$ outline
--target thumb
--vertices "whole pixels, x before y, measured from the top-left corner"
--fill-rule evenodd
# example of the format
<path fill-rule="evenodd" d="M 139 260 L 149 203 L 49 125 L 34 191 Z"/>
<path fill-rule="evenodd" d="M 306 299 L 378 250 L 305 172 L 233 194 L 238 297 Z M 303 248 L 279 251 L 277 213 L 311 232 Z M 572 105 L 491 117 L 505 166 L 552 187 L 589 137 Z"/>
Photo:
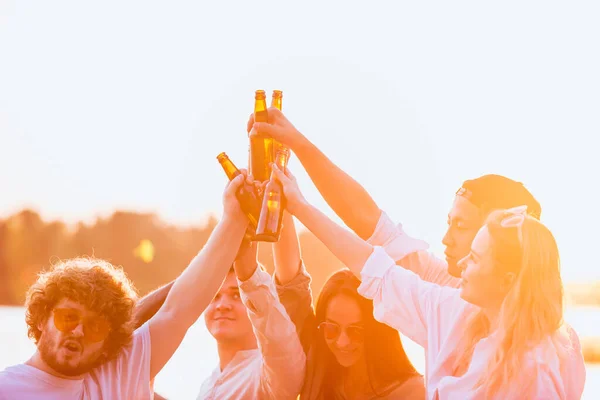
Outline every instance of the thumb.
<path fill-rule="evenodd" d="M 280 182 L 285 186 L 286 183 L 290 181 L 290 180 L 279 168 L 276 164 L 272 163 L 271 165 L 273 173 L 275 174 L 276 179 Z"/>
<path fill-rule="evenodd" d="M 226 189 L 226 193 L 227 195 L 234 194 L 242 184 L 244 182 L 245 178 L 244 174 L 240 174 L 230 181 Z"/>

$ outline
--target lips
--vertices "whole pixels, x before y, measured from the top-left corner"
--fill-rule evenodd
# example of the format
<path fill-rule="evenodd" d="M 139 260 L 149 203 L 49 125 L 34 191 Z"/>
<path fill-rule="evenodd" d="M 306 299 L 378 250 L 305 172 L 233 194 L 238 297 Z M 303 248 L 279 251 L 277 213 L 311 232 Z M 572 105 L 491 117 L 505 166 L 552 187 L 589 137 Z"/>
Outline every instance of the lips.
<path fill-rule="evenodd" d="M 215 321 L 234 321 L 234 318 L 222 316 L 219 316 L 212 319 Z"/>
<path fill-rule="evenodd" d="M 68 351 L 73 352 L 81 352 L 82 350 L 82 345 L 78 342 L 74 340 L 68 340 L 63 343 L 63 347 L 65 347 Z"/>

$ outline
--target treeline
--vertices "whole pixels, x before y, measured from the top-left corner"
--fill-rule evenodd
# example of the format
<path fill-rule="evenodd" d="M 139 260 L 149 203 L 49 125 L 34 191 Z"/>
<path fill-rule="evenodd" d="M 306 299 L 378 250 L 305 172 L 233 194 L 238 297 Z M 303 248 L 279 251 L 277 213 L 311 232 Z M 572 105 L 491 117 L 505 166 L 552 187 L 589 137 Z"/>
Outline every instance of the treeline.
<path fill-rule="evenodd" d="M 107 218 L 99 218 L 92 224 L 79 223 L 74 225 L 67 225 L 61 221 L 44 221 L 36 211 L 23 210 L 5 219 L 0 219 L 0 305 L 23 305 L 27 288 L 35 281 L 38 273 L 58 260 L 79 256 L 93 256 L 106 259 L 116 265 L 122 266 L 135 285 L 141 295 L 177 277 L 206 242 L 218 220 L 212 216 L 204 226 L 184 228 L 168 224 L 160 220 L 157 215 L 117 211 Z M 329 275 L 343 266 L 310 232 L 301 232 L 300 240 L 304 261 L 313 278 L 313 289 L 317 294 Z M 270 245 L 264 244 L 259 247 L 259 259 L 272 273 L 273 265 Z"/>
<path fill-rule="evenodd" d="M 118 211 L 106 218 L 99 218 L 92 224 L 78 223 L 74 225 L 67 225 L 61 221 L 44 221 L 36 211 L 23 210 L 5 219 L 0 219 L 0 305 L 23 305 L 27 288 L 35 281 L 37 274 L 57 260 L 80 256 L 94 256 L 105 259 L 123 267 L 141 295 L 177 277 L 206 242 L 217 222 L 213 216 L 202 226 L 184 228 L 168 224 L 151 214 Z M 344 266 L 309 232 L 301 232 L 300 237 L 303 259 L 313 278 L 312 284 L 315 297 L 329 275 Z M 566 284 L 566 290 L 570 304 L 600 305 L 600 283 Z M 259 259 L 267 268 L 270 273 L 274 270 L 270 244 L 264 244 L 259 247 Z"/>

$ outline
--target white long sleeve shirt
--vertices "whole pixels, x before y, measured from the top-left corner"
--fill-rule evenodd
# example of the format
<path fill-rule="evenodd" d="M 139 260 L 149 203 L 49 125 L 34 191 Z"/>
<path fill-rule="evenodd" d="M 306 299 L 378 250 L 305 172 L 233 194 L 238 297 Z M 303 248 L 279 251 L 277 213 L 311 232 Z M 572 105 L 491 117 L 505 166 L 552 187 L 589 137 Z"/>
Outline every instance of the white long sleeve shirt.
<path fill-rule="evenodd" d="M 395 225 L 383 211 L 372 237 L 367 241 L 374 246 L 383 246 L 388 259 L 373 254 L 363 269 L 363 282 L 359 291 L 366 297 L 378 296 L 379 300 L 374 298 L 376 318 L 400 331 L 425 348 L 426 360 L 426 382 L 429 397 L 441 385 L 438 395 L 442 399 L 455 397 L 445 397 L 446 391 L 455 389 L 455 385 L 469 387 L 469 372 L 459 379 L 449 376 L 442 383 L 443 373 L 450 373 L 448 366 L 444 367 L 464 327 L 460 325 L 469 313 L 473 312 L 474 307 L 460 298 L 457 288 L 461 280 L 448 275 L 446 262 L 427 252 L 428 245 L 423 241 L 412 238 L 403 231 L 401 224 Z M 539 363 L 540 379 L 550 378 L 557 388 L 557 397 L 546 398 L 580 399 L 584 389 L 586 373 L 579 337 L 571 327 L 567 326 L 569 344 L 573 350 L 559 356 L 554 352 L 555 357 L 547 357 L 544 344 L 531 354 Z M 473 366 L 484 361 L 492 347 L 490 338 L 480 341 L 477 347 L 478 357 L 474 357 L 469 371 L 476 371 Z M 398 314 L 404 300 L 409 300 L 405 307 L 424 311 L 406 315 L 406 309 Z M 395 290 L 406 290 L 406 294 L 411 293 L 414 298 L 404 296 L 403 300 L 395 297 Z M 395 261 L 400 261 L 401 268 L 391 268 Z M 458 336 L 454 337 L 450 332 L 454 329 L 458 329 Z M 479 398 L 471 392 L 468 396 L 462 398 Z M 429 317 L 434 319 L 424 325 Z M 373 263 L 382 265 L 373 268 Z M 384 283 L 383 275 L 388 276 Z M 387 275 L 387 268 L 392 271 Z M 421 307 L 425 303 L 429 307 Z M 546 358 L 541 358 L 542 352 Z"/>
<path fill-rule="evenodd" d="M 243 282 L 238 281 L 241 299 L 246 308 L 258 343 L 258 349 L 238 352 L 222 372 L 218 366 L 202 385 L 198 400 L 219 400 L 223 399 L 234 400 L 255 400 L 270 399 L 277 400 L 296 399 L 301 390 L 305 373 L 306 357 L 297 334 L 296 329 L 280 302 L 271 276 L 258 267 L 252 277 Z"/>

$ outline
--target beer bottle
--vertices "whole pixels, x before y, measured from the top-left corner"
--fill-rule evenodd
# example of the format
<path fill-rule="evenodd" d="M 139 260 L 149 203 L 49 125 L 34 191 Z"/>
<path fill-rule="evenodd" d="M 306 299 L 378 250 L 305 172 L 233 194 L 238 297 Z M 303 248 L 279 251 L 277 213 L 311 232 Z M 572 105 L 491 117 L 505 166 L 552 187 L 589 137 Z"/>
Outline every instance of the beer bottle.
<path fill-rule="evenodd" d="M 272 95 L 271 107 L 278 108 L 281 112 L 282 108 L 282 91 L 280 90 L 273 90 Z M 278 152 L 283 146 L 281 143 L 274 139 L 272 139 L 273 143 L 273 158 L 274 160 Z"/>
<path fill-rule="evenodd" d="M 270 176 L 270 165 L 273 161 L 273 140 L 270 138 L 250 137 L 250 158 L 249 169 L 254 179 L 260 182 L 264 182 L 268 180 Z M 255 122 L 268 122 L 267 105 L 265 91 L 263 90 L 257 90 L 255 93 L 254 118 Z"/>
<path fill-rule="evenodd" d="M 278 242 L 280 235 L 282 226 L 282 222 L 285 205 L 285 201 L 282 184 L 277 181 L 272 171 L 270 179 L 264 190 L 262 205 L 255 237 L 254 238 L 255 241 L 271 242 Z M 289 150 L 283 147 L 277 154 L 275 162 L 281 171 L 284 171 L 287 164 L 287 159 L 289 156 Z"/>
<path fill-rule="evenodd" d="M 273 90 L 272 97 L 271 107 L 278 108 L 281 112 L 282 108 L 282 91 L 280 90 Z"/>
<path fill-rule="evenodd" d="M 261 202 L 255 191 L 253 186 L 245 182 L 237 191 L 236 196 L 244 213 L 246 214 L 249 220 L 252 231 L 256 230 L 260 213 Z M 241 173 L 235 165 L 223 151 L 217 157 L 218 162 L 220 163 L 225 173 L 230 181 L 232 180 Z"/>

